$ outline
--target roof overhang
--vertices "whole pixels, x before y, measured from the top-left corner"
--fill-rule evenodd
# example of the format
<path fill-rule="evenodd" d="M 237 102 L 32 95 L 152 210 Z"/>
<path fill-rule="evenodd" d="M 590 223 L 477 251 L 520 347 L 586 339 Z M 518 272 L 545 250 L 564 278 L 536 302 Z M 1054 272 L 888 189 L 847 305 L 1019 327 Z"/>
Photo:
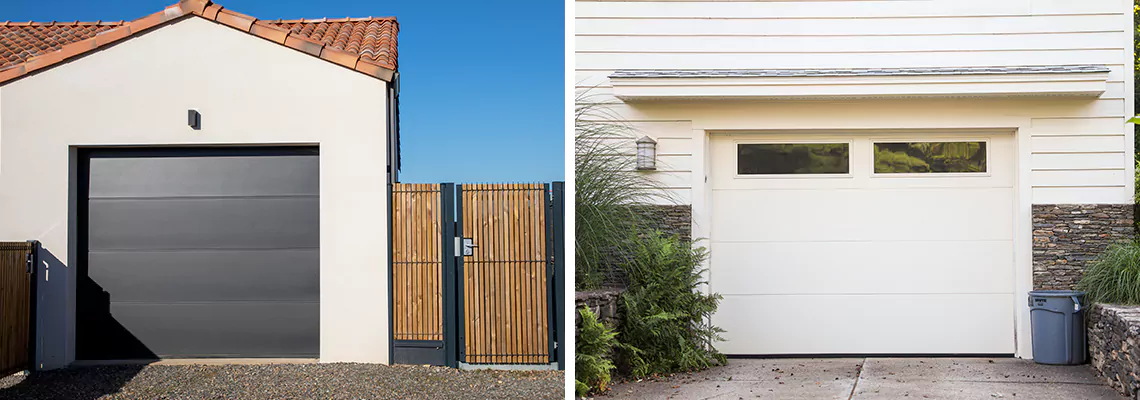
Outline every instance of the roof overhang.
<path fill-rule="evenodd" d="M 626 101 L 698 100 L 768 100 L 893 98 L 949 98 L 1051 96 L 1096 97 L 1106 92 L 1109 68 L 1099 65 L 1069 65 L 1058 66 L 955 68 L 841 69 L 761 70 L 620 70 L 610 75 L 615 96 Z"/>

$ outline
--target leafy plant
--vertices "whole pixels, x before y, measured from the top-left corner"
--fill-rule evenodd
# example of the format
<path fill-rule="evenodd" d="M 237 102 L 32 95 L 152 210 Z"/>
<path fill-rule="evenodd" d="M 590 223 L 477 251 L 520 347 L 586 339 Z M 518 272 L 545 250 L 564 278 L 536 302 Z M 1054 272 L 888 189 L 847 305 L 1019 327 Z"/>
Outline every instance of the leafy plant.
<path fill-rule="evenodd" d="M 575 362 L 575 383 L 578 396 L 583 397 L 589 394 L 605 392 L 611 379 L 611 372 L 616 368 L 610 358 L 617 343 L 616 338 L 617 334 L 598 320 L 596 315 L 588 308 L 581 308 L 579 312 L 581 319 L 581 325 L 576 337 Z"/>
<path fill-rule="evenodd" d="M 1134 241 L 1112 245 L 1095 260 L 1087 266 L 1084 275 L 1078 284 L 1078 289 L 1086 291 L 1088 300 L 1095 302 L 1136 305 L 1140 304 L 1140 242 Z"/>
<path fill-rule="evenodd" d="M 701 264 L 707 257 L 707 249 L 682 241 L 678 236 L 663 236 L 659 231 L 638 237 L 631 262 L 624 267 L 630 283 L 629 289 L 622 294 L 620 305 L 623 316 L 621 334 L 623 346 L 618 349 L 623 365 L 633 377 L 675 372 L 698 370 L 725 363 L 725 357 L 712 347 L 712 342 L 722 340 L 718 333 L 725 332 L 709 322 L 722 296 L 702 293 L 703 284 Z"/>
<path fill-rule="evenodd" d="M 649 173 L 637 172 L 632 152 L 638 131 L 612 111 L 609 103 L 593 101 L 594 97 L 582 92 L 576 100 L 575 119 L 575 223 L 576 281 L 579 290 L 595 288 L 602 284 L 607 269 L 628 262 L 631 252 L 631 244 L 628 239 L 636 235 L 639 226 L 647 225 L 645 214 L 635 212 L 636 207 L 671 199 L 662 184 Z"/>

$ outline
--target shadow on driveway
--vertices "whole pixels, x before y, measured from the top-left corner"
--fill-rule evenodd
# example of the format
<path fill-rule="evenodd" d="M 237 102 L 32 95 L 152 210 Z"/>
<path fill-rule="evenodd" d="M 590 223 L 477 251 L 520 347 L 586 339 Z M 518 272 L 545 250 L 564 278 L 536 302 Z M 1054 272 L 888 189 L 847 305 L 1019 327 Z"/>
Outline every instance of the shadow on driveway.
<path fill-rule="evenodd" d="M 117 393 L 146 366 L 145 365 L 122 365 L 74 368 L 40 372 L 27 376 L 20 374 L 10 376 L 0 379 L 0 399 L 59 399 L 92 400 Z"/>

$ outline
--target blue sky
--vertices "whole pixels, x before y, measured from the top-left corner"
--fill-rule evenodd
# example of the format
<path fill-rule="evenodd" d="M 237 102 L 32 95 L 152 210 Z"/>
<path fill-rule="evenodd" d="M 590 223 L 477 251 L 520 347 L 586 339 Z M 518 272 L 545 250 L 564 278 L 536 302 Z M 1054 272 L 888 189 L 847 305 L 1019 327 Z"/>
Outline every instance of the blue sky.
<path fill-rule="evenodd" d="M 421 0 L 219 0 L 220 5 L 261 19 L 330 18 L 381 16 L 396 16 L 400 22 L 399 57 L 401 80 L 401 117 L 404 161 L 401 180 L 407 182 L 543 182 L 564 179 L 564 2 L 551 0 L 432 1 Z M 27 21 L 132 20 L 158 11 L 177 0 L 132 0 L 110 1 L 74 0 L 1 0 L 0 20 Z"/>

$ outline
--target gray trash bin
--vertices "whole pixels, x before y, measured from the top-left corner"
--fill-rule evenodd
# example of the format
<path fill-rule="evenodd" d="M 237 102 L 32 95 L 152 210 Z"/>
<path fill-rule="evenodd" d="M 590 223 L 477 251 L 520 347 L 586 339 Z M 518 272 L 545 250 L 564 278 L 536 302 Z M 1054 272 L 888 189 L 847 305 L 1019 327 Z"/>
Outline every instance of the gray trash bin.
<path fill-rule="evenodd" d="M 1029 302 L 1032 330 L 1033 359 L 1037 362 L 1043 364 L 1068 365 L 1082 364 L 1086 362 L 1086 337 L 1084 309 L 1087 305 L 1084 298 L 1086 292 L 1054 290 L 1029 291 Z"/>

